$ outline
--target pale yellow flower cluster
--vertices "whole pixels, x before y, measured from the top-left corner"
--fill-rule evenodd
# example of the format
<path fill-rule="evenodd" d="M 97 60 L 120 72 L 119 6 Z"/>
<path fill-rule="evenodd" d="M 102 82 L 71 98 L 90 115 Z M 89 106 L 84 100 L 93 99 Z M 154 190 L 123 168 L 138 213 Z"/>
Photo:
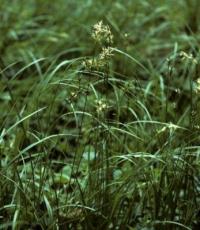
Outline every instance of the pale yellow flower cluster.
<path fill-rule="evenodd" d="M 104 45 L 104 43 L 108 44 L 109 45 L 113 43 L 113 36 L 110 29 L 108 25 L 104 25 L 102 21 L 99 22 L 93 26 L 93 30 L 92 35 L 93 39 L 99 43 Z"/>
<path fill-rule="evenodd" d="M 113 56 L 112 49 L 111 47 L 103 47 L 101 53 L 99 55 L 99 59 L 102 60 L 107 60 L 111 58 Z"/>
<path fill-rule="evenodd" d="M 196 87 L 196 92 L 200 92 L 200 79 L 199 77 L 196 81 L 197 86 Z"/>
<path fill-rule="evenodd" d="M 113 43 L 113 36 L 110 29 L 108 25 L 104 25 L 102 21 L 101 21 L 94 25 L 92 35 L 93 39 L 101 45 L 101 51 L 98 56 L 97 56 L 93 58 L 87 59 L 81 64 L 85 67 L 84 68 L 91 70 L 98 70 L 106 66 L 106 65 L 113 55 L 113 48 L 109 46 Z"/>
<path fill-rule="evenodd" d="M 180 56 L 182 60 L 190 60 L 193 62 L 191 63 L 197 64 L 197 59 L 195 58 L 194 57 L 192 54 L 187 54 L 186 52 L 182 51 L 179 53 L 179 57 Z"/>
<path fill-rule="evenodd" d="M 100 113 L 104 111 L 108 108 L 108 106 L 102 99 L 100 100 L 96 100 L 96 109 L 97 113 Z"/>

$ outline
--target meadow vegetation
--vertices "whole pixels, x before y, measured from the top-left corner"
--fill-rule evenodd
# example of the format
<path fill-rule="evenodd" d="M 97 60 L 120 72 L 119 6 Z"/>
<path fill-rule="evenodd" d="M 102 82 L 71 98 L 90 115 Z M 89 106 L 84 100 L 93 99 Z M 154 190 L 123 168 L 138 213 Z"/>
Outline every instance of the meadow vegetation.
<path fill-rule="evenodd" d="M 199 55 L 200 33 L 199 26 L 200 0 L 106 0 L 78 0 L 74 1 L 64 0 L 0 0 L 0 7 L 0 225 L 0 229 L 24 230 L 71 229 L 99 230 L 103 229 L 136 230 L 200 230 L 200 76 L 200 62 Z"/>

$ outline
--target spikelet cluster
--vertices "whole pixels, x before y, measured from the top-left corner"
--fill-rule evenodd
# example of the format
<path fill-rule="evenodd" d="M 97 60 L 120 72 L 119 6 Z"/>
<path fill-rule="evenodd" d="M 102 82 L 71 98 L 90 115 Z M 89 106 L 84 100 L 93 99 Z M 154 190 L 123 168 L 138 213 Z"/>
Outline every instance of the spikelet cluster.
<path fill-rule="evenodd" d="M 102 45 L 111 45 L 113 42 L 113 36 L 110 29 L 108 25 L 104 25 L 102 21 L 99 22 L 93 26 L 92 37 L 95 41 Z"/>
<path fill-rule="evenodd" d="M 183 60 L 188 60 L 195 64 L 197 64 L 197 61 L 195 57 L 191 54 L 189 54 L 183 51 L 182 50 L 179 54 L 179 56 L 181 59 L 181 60 L 185 61 Z"/>
<path fill-rule="evenodd" d="M 96 109 L 97 113 L 100 113 L 104 111 L 108 108 L 108 106 L 105 101 L 101 99 L 102 100 L 96 100 Z"/>
<path fill-rule="evenodd" d="M 196 92 L 198 92 L 199 94 L 200 90 L 200 79 L 199 77 L 196 81 Z"/>
<path fill-rule="evenodd" d="M 84 60 L 82 64 L 83 64 L 84 68 L 88 69 L 89 70 L 100 70 L 106 66 L 112 57 L 113 55 L 113 49 L 111 46 L 113 42 L 113 36 L 110 29 L 108 25 L 104 25 L 102 21 L 99 22 L 93 26 L 92 37 L 100 46 L 101 48 L 100 53 L 95 57 L 88 59 Z"/>

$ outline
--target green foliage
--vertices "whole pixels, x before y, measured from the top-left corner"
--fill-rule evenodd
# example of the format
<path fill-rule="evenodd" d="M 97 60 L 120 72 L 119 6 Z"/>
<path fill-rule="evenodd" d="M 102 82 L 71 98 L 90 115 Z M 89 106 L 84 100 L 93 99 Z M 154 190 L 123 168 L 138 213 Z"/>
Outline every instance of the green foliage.
<path fill-rule="evenodd" d="M 200 193 L 199 167 L 200 139 L 200 115 L 199 42 L 200 34 L 198 20 L 200 5 L 198 0 L 163 1 L 144 0 L 110 1 L 97 0 L 73 1 L 14 0 L 10 1 L 2 0 L 0 6 L 0 125 L 0 229 L 136 229 L 143 230 L 200 229 L 199 209 Z"/>

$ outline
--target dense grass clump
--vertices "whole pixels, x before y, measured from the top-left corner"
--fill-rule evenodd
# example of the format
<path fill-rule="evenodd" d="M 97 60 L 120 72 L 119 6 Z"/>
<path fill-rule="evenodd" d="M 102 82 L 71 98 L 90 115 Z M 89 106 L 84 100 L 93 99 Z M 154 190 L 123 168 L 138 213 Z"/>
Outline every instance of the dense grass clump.
<path fill-rule="evenodd" d="M 165 1 L 137 0 L 95 1 L 89 0 L 66 1 L 20 0 L 10 1 L 2 0 L 0 6 L 0 125 L 0 229 L 89 229 L 165 230 L 177 229 L 200 230 L 200 165 L 200 73 L 199 44 L 200 40 L 199 21 L 200 2 L 196 0 Z"/>

